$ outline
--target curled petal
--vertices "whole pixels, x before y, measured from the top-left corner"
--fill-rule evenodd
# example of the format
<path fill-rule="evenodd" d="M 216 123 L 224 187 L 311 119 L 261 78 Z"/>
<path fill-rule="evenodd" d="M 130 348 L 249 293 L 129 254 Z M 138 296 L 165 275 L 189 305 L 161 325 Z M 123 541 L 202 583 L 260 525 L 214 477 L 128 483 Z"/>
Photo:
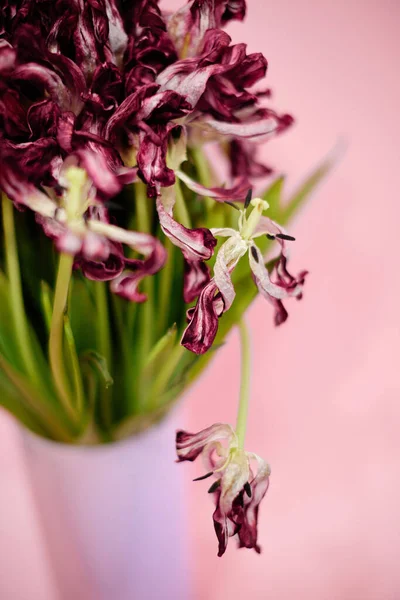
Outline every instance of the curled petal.
<path fill-rule="evenodd" d="M 57 208 L 57 204 L 46 195 L 30 183 L 20 179 L 11 166 L 7 163 L 3 163 L 0 172 L 0 186 L 11 200 L 13 200 L 18 208 L 26 207 L 30 209 L 35 213 L 45 218 L 52 218 Z"/>
<path fill-rule="evenodd" d="M 204 286 L 210 281 L 210 274 L 208 266 L 202 261 L 189 261 L 185 260 L 184 267 L 184 285 L 183 294 L 185 303 L 190 303 L 198 297 Z"/>
<path fill-rule="evenodd" d="M 161 262 L 161 257 L 165 262 L 166 256 L 166 252 L 161 243 L 155 238 L 149 234 L 133 231 L 123 229 L 118 226 L 95 220 L 89 220 L 88 225 L 89 229 L 96 233 L 105 237 L 114 242 L 125 244 L 146 257 L 151 257 L 155 251 L 160 258 L 159 263 Z"/>
<path fill-rule="evenodd" d="M 60 146 L 63 150 L 67 152 L 71 152 L 72 148 L 72 140 L 74 132 L 75 124 L 75 115 L 71 112 L 65 112 L 60 115 L 58 120 L 57 127 L 57 141 Z"/>
<path fill-rule="evenodd" d="M 114 242 L 127 245 L 139 253 L 145 256 L 145 260 L 133 259 L 125 259 L 124 263 L 127 269 L 120 273 L 111 283 L 111 290 L 115 293 L 129 300 L 137 302 L 142 302 L 146 300 L 146 296 L 138 291 L 138 286 L 143 278 L 148 275 L 152 275 L 159 271 L 164 265 L 166 260 L 166 250 L 157 239 L 148 234 L 132 231 L 128 231 L 113 225 L 91 219 L 88 223 L 89 228 L 96 233 L 105 237 Z"/>
<path fill-rule="evenodd" d="M 243 20 L 246 14 L 246 0 L 226 0 L 225 3 L 225 9 L 222 15 L 222 23 L 225 23 L 230 20 L 234 19 L 239 20 Z"/>
<path fill-rule="evenodd" d="M 128 37 L 124 29 L 123 22 L 114 0 L 105 0 L 105 6 L 108 19 L 109 41 L 110 48 L 113 56 L 113 61 L 117 64 L 121 64 L 128 42 Z"/>
<path fill-rule="evenodd" d="M 233 19 L 241 20 L 245 17 L 246 7 L 245 0 L 192 0 L 181 8 L 173 15 L 168 19 L 168 31 L 179 53 L 188 56 L 195 56 L 201 50 L 207 30 L 217 28 L 229 21 Z"/>
<path fill-rule="evenodd" d="M 171 240 L 173 244 L 181 248 L 183 254 L 186 260 L 190 261 L 207 260 L 212 256 L 214 248 L 217 242 L 214 237 L 208 229 L 204 228 L 189 229 L 178 223 L 164 208 L 161 198 L 157 198 L 157 209 L 161 227 L 166 236 Z"/>
<path fill-rule="evenodd" d="M 158 90 L 158 86 L 154 84 L 149 84 L 151 85 L 143 86 L 126 98 L 125 99 L 114 113 L 107 123 L 105 131 L 105 135 L 106 139 L 114 139 L 120 129 L 129 126 L 131 122 L 135 122 L 136 116 L 140 109 L 145 98 L 154 94 Z"/>
<path fill-rule="evenodd" d="M 151 120 L 156 123 L 165 122 L 185 116 L 190 111 L 191 107 L 187 98 L 185 99 L 183 94 L 175 90 L 167 90 L 160 88 L 159 92 L 153 95 L 147 96 L 144 100 L 141 108 L 136 116 L 138 121 L 147 120 Z"/>
<path fill-rule="evenodd" d="M 125 264 L 124 257 L 120 253 L 111 251 L 109 255 L 106 259 L 100 260 L 89 260 L 82 258 L 78 258 L 75 263 L 75 266 L 80 267 L 83 273 L 88 279 L 98 281 L 110 281 L 116 279 L 123 271 Z"/>
<path fill-rule="evenodd" d="M 51 100 L 47 99 L 45 100 L 31 105 L 27 114 L 27 120 L 32 137 L 41 137 L 44 133 L 47 136 L 55 137 L 57 130 L 58 121 L 60 114 L 60 110 L 57 104 Z"/>
<path fill-rule="evenodd" d="M 202 459 L 205 470 L 206 473 L 213 472 L 222 468 L 226 464 L 229 453 L 229 446 L 223 444 L 219 441 L 214 441 L 207 444 L 204 448 L 202 452 Z M 213 473 L 215 477 L 221 477 L 219 470 L 217 473 Z M 235 443 L 236 437 L 236 433 L 232 439 Z"/>
<path fill-rule="evenodd" d="M 251 493 L 251 498 L 245 493 L 243 497 L 244 507 L 244 518 L 241 526 L 238 532 L 239 542 L 239 547 L 254 548 L 258 554 L 262 551 L 257 543 L 257 531 L 259 506 L 267 491 L 269 486 L 270 469 L 268 464 L 258 456 L 251 453 L 247 453 L 249 457 L 257 461 L 258 466 L 257 473 L 250 483 Z"/>
<path fill-rule="evenodd" d="M 55 101 L 62 107 L 65 107 L 68 111 L 71 101 L 70 94 L 59 75 L 50 69 L 35 63 L 27 63 L 18 67 L 17 67 L 13 73 L 13 80 L 28 81 L 40 87 L 51 94 Z"/>
<path fill-rule="evenodd" d="M 248 121 L 238 122 L 233 122 L 221 121 L 207 117 L 203 117 L 192 124 L 207 131 L 214 132 L 224 136 L 249 139 L 269 135 L 277 132 L 277 125 L 275 120 L 271 118 L 262 119 L 256 118 Z"/>
<path fill-rule="evenodd" d="M 181 96 L 194 108 L 198 102 L 205 90 L 209 79 L 219 73 L 222 73 L 225 69 L 221 64 L 212 64 L 202 67 L 197 67 L 198 59 L 188 59 L 180 61 L 171 65 L 160 74 L 156 81 L 160 86 L 160 90 L 164 92 L 168 90 L 172 90 Z"/>
<path fill-rule="evenodd" d="M 287 265 L 289 257 L 289 253 L 288 244 L 284 237 L 278 236 L 286 236 L 286 239 L 290 238 L 284 228 L 268 218 L 263 216 L 260 220 L 255 232 L 253 238 L 259 237 L 261 235 L 266 234 L 275 237 L 281 248 L 281 253 L 275 265 L 274 272 L 277 277 L 276 283 L 286 290 L 300 299 L 307 271 L 300 272 L 298 276 L 294 277 L 288 270 Z"/>
<path fill-rule="evenodd" d="M 231 306 L 235 297 L 235 291 L 231 279 L 231 274 L 241 258 L 247 251 L 247 247 L 235 231 L 235 236 L 230 238 L 223 244 L 218 252 L 214 268 L 214 281 L 224 301 L 224 312 L 228 310 Z"/>
<path fill-rule="evenodd" d="M 160 186 L 165 187 L 173 185 L 175 181 L 174 171 L 167 167 L 166 161 L 167 147 L 167 139 L 163 140 L 160 144 L 154 143 L 150 135 L 144 135 L 141 139 L 139 151 L 137 155 L 137 161 L 139 169 L 139 173 L 142 177 L 149 187 L 148 191 L 150 196 L 154 196 L 156 188 Z"/>
<path fill-rule="evenodd" d="M 307 271 L 302 271 L 297 278 L 293 277 L 287 270 L 287 259 L 283 254 L 279 257 L 275 266 L 274 271 L 277 276 L 277 282 L 273 283 L 263 262 L 262 254 L 254 244 L 249 251 L 250 264 L 253 274 L 254 280 L 260 292 L 273 306 L 275 310 L 274 319 L 275 325 L 279 326 L 287 320 L 288 314 L 281 300 L 292 295 L 301 300 L 305 278 Z"/>
<path fill-rule="evenodd" d="M 258 224 L 252 237 L 255 238 L 259 237 L 262 235 L 270 235 L 275 237 L 278 234 L 286 234 L 286 230 L 281 226 L 274 221 L 265 216 L 261 216 Z M 285 250 L 286 247 L 282 240 L 278 240 L 281 245 L 281 247 Z"/>
<path fill-rule="evenodd" d="M 250 472 L 248 459 L 246 455 L 243 451 L 238 451 L 234 453 L 223 472 L 216 509 L 213 516 L 214 526 L 219 543 L 218 556 L 222 556 L 226 550 L 228 538 L 239 532 L 244 518 L 243 503 L 243 490 L 244 486 L 248 481 Z"/>
<path fill-rule="evenodd" d="M 284 306 L 282 301 L 277 299 L 270 296 L 265 296 L 269 302 L 273 305 L 274 309 L 274 322 L 276 326 L 280 326 L 282 324 L 286 321 L 288 317 L 288 313 Z"/>
<path fill-rule="evenodd" d="M 279 300 L 287 297 L 290 295 L 298 295 L 302 292 L 300 288 L 290 293 L 285 288 L 273 283 L 270 278 L 268 270 L 265 266 L 262 254 L 256 245 L 254 243 L 249 250 L 249 259 L 251 270 L 252 270 L 255 282 L 259 290 L 263 296 L 271 296 Z"/>
<path fill-rule="evenodd" d="M 301 271 L 297 277 L 295 277 L 288 272 L 287 265 L 287 256 L 282 255 L 276 264 L 275 269 L 277 276 L 277 280 L 278 284 L 287 289 L 290 293 L 290 295 L 294 295 L 299 299 L 301 299 L 305 278 L 308 273 L 307 271 Z"/>
<path fill-rule="evenodd" d="M 147 298 L 146 294 L 142 293 L 138 289 L 139 284 L 145 276 L 152 275 L 158 272 L 164 265 L 166 261 L 166 251 L 159 241 L 154 238 L 152 251 L 145 260 L 131 259 L 126 259 L 125 264 L 128 269 L 123 271 L 117 278 L 112 281 L 111 286 L 111 290 L 118 295 L 128 300 L 136 302 L 144 302 Z M 140 250 L 140 245 L 136 245 L 137 249 L 144 253 L 144 249 Z"/>
<path fill-rule="evenodd" d="M 234 501 L 248 481 L 250 473 L 249 461 L 245 452 L 237 450 L 232 455 L 226 467 L 223 471 L 221 486 L 221 495 L 219 501 L 219 507 L 223 515 L 228 515 L 232 507 Z"/>
<path fill-rule="evenodd" d="M 147 301 L 147 295 L 139 291 L 138 288 L 140 282 L 147 273 L 138 269 L 136 272 L 125 270 L 111 282 L 110 288 L 112 292 L 121 297 L 132 302 L 141 303 Z"/>
<path fill-rule="evenodd" d="M 233 177 L 240 177 L 253 178 L 264 177 L 272 173 L 272 169 L 260 162 L 257 162 L 255 154 L 257 149 L 250 141 L 234 139 L 230 143 L 230 147 L 229 151 L 231 172 Z"/>
<path fill-rule="evenodd" d="M 105 156 L 100 152 L 93 151 L 86 149 L 78 150 L 74 153 L 78 158 L 81 165 L 87 172 L 94 185 L 99 192 L 108 197 L 111 197 L 117 194 L 121 188 L 121 184 L 115 173 L 111 171 L 110 167 L 106 160 Z"/>
<path fill-rule="evenodd" d="M 234 229 L 229 227 L 224 227 L 226 228 L 211 228 L 210 230 L 213 235 L 217 237 L 229 237 L 236 236 L 238 231 Z"/>
<path fill-rule="evenodd" d="M 189 350 L 197 354 L 204 354 L 211 346 L 215 338 L 218 328 L 218 320 L 224 311 L 224 303 L 220 294 L 216 294 L 217 288 L 213 278 L 202 290 L 198 299 L 195 307 L 188 310 L 187 314 L 189 323 L 182 337 L 181 344 Z"/>
<path fill-rule="evenodd" d="M 204 449 L 207 445 L 220 440 L 226 440 L 229 444 L 235 436 L 235 433 L 230 425 L 221 423 L 217 423 L 195 434 L 186 432 L 181 430 L 177 431 L 176 436 L 176 449 L 179 462 L 184 461 L 194 461 Z"/>
<path fill-rule="evenodd" d="M 196 193 L 205 196 L 211 197 L 218 201 L 233 200 L 243 200 L 251 186 L 251 185 L 245 177 L 240 178 L 233 187 L 229 188 L 216 187 L 208 188 L 202 185 L 180 170 L 179 169 L 176 173 L 180 180 L 184 182 L 187 187 Z"/>
<path fill-rule="evenodd" d="M 0 178 L 5 170 L 5 176 L 9 179 L 14 178 L 21 179 L 21 173 L 23 173 L 25 179 L 37 185 L 55 185 L 55 177 L 57 174 L 58 163 L 62 161 L 56 140 L 51 137 L 40 137 L 38 140 L 16 143 L 6 140 L 1 141 L 0 149 L 1 171 Z"/>

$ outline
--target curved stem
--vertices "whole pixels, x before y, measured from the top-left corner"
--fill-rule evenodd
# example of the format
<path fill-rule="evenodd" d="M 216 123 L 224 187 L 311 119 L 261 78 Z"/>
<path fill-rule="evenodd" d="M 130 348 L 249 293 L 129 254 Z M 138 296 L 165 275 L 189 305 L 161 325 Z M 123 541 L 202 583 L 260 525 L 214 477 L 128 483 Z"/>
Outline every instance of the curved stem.
<path fill-rule="evenodd" d="M 58 271 L 56 283 L 52 317 L 49 338 L 49 360 L 54 382 L 60 398 L 68 415 L 74 419 L 76 415 L 70 395 L 71 394 L 65 370 L 63 349 L 64 317 L 64 313 L 67 301 L 69 285 L 72 273 L 74 257 L 67 254 L 61 253 L 60 255 Z"/>
<path fill-rule="evenodd" d="M 246 431 L 247 423 L 249 399 L 251 362 L 250 349 L 250 340 L 247 327 L 243 318 L 239 322 L 239 326 L 241 349 L 241 373 L 240 394 L 236 427 L 236 432 L 238 439 L 239 448 L 243 449 Z"/>

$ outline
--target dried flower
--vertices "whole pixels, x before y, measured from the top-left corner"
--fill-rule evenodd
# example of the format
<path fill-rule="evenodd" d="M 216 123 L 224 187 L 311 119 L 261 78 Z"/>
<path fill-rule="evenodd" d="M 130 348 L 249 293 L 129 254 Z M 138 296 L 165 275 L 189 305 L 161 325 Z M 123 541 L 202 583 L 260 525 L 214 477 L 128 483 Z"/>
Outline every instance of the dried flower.
<path fill-rule="evenodd" d="M 262 214 L 268 207 L 268 203 L 257 197 L 250 202 L 250 195 L 247 200 L 253 208 L 247 217 L 247 206 L 239 211 L 238 230 L 226 228 L 211 229 L 214 236 L 227 238 L 218 252 L 214 268 L 214 276 L 201 291 L 195 308 L 188 309 L 189 324 L 184 333 L 181 343 L 188 349 L 198 354 L 206 352 L 213 342 L 217 331 L 219 317 L 231 307 L 235 297 L 235 291 L 231 279 L 231 275 L 242 257 L 247 253 L 254 280 L 260 293 L 275 306 L 275 322 L 278 326 L 286 320 L 287 313 L 282 304 L 283 299 L 291 296 L 301 298 L 306 271 L 301 272 L 297 277 L 293 277 L 287 270 L 288 251 L 285 242 L 295 239 L 285 233 L 283 229 Z M 274 268 L 277 277 L 275 283 L 271 279 L 262 254 L 254 240 L 263 235 L 280 243 L 281 251 Z"/>
<path fill-rule="evenodd" d="M 201 480 L 212 476 L 215 480 L 208 491 L 212 494 L 216 507 L 213 515 L 214 527 L 219 543 L 218 556 L 222 556 L 226 549 L 229 537 L 238 536 L 239 547 L 254 548 L 258 554 L 261 550 L 257 542 L 257 530 L 259 505 L 268 490 L 270 469 L 265 461 L 254 453 L 247 452 L 240 448 L 237 435 L 230 425 L 217 423 L 195 434 L 191 434 L 183 431 L 178 431 L 176 435 L 176 448 L 179 461 L 194 461 L 201 453 L 206 471 L 206 475 L 196 479 Z M 256 472 L 252 467 L 252 461 L 256 466 Z M 224 441 L 227 445 L 223 445 L 220 441 Z"/>

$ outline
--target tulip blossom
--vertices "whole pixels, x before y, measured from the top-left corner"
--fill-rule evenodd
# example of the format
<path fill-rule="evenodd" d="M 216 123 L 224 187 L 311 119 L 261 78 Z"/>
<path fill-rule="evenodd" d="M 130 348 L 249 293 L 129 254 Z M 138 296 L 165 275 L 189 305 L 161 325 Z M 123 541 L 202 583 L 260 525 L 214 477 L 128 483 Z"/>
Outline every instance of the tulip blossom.
<path fill-rule="evenodd" d="M 239 547 L 254 548 L 258 554 L 261 550 L 257 542 L 257 530 L 259 506 L 267 491 L 269 483 L 270 468 L 266 462 L 256 454 L 244 451 L 240 446 L 237 435 L 230 425 L 217 423 L 195 434 L 188 433 L 184 431 L 178 431 L 176 435 L 176 448 L 178 461 L 193 461 L 201 454 L 206 472 L 204 476 L 197 478 L 196 481 L 211 477 L 215 479 L 208 491 L 212 495 L 216 507 L 213 515 L 214 527 L 219 542 L 218 556 L 222 556 L 226 549 L 229 537 L 237 535 Z M 255 471 L 253 465 L 257 466 Z"/>
<path fill-rule="evenodd" d="M 165 263 L 166 253 L 161 243 L 150 235 L 140 232 L 128 231 L 110 223 L 106 210 L 96 199 L 96 191 L 85 170 L 75 166 L 67 166 L 61 176 L 65 191 L 61 197 L 52 199 L 43 193 L 33 192 L 32 196 L 25 196 L 25 205 L 35 210 L 37 220 L 42 226 L 46 234 L 55 241 L 58 251 L 76 256 L 75 265 L 81 268 L 84 275 L 90 279 L 101 281 L 113 280 L 111 286 L 112 291 L 128 299 L 138 302 L 144 301 L 147 297 L 136 290 L 144 276 L 156 273 Z M 122 247 L 122 243 L 145 256 L 145 260 L 125 258 Z"/>
<path fill-rule="evenodd" d="M 198 354 L 206 352 L 213 343 L 218 327 L 218 318 L 231 307 L 235 297 L 235 291 L 231 278 L 231 274 L 243 256 L 247 254 L 254 281 L 260 293 L 275 306 L 275 324 L 279 325 L 285 321 L 288 315 L 281 301 L 289 297 L 301 298 L 306 272 L 301 272 L 296 278 L 287 271 L 288 251 L 285 243 L 295 239 L 287 235 L 281 227 L 267 217 L 263 216 L 263 212 L 268 209 L 268 203 L 257 197 L 250 201 L 251 193 L 249 193 L 243 210 L 239 210 L 238 229 L 228 228 L 211 228 L 213 236 L 227 238 L 218 251 L 214 269 L 214 277 L 203 287 L 195 307 L 188 310 L 189 324 L 184 333 L 181 343 L 188 349 Z M 273 240 L 277 240 L 282 248 L 274 268 L 276 280 L 272 280 L 264 262 L 263 255 L 254 240 L 264 235 Z M 248 204 L 252 206 L 251 213 L 247 215 Z"/>

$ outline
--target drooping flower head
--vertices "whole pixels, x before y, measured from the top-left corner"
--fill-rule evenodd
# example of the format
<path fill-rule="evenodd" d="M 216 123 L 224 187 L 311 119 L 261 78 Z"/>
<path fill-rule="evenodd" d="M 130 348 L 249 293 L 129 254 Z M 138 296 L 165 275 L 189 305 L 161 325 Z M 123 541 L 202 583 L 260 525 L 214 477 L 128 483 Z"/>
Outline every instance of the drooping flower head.
<path fill-rule="evenodd" d="M 213 497 L 216 507 L 213 516 L 214 526 L 218 541 L 218 556 L 222 556 L 226 549 L 229 537 L 237 535 L 239 547 L 254 548 L 258 554 L 261 550 L 257 538 L 257 531 L 259 506 L 267 491 L 269 483 L 270 468 L 266 462 L 256 454 L 245 451 L 239 447 L 238 440 L 235 432 L 230 425 L 217 423 L 195 434 L 188 433 L 184 431 L 178 431 L 176 435 L 176 446 L 178 461 L 193 461 L 201 454 L 207 474 L 198 478 L 198 480 L 214 477 L 214 482 L 208 490 Z"/>

